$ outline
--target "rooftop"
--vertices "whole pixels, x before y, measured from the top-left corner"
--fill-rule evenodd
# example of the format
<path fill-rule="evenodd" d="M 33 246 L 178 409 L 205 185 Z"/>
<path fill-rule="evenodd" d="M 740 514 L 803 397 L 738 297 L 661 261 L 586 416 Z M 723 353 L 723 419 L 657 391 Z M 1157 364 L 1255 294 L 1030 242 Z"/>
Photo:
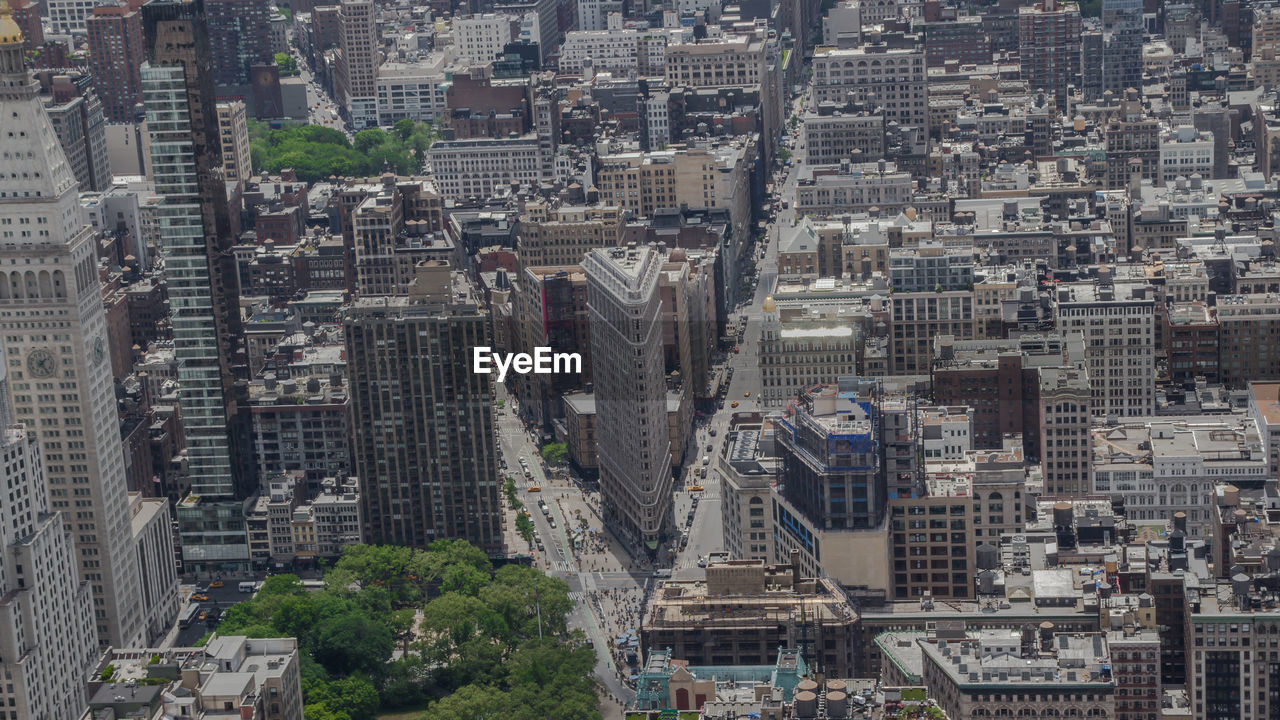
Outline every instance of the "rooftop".
<path fill-rule="evenodd" d="M 966 639 L 959 642 L 916 640 L 924 658 L 941 668 L 955 684 L 963 688 L 1019 685 L 1045 687 L 1087 687 L 1093 691 L 1113 688 L 1109 652 L 1104 635 L 1096 633 L 1057 634 L 1033 657 L 1020 652 L 1019 641 L 1010 631 L 990 631 L 982 633 L 975 639 Z"/>

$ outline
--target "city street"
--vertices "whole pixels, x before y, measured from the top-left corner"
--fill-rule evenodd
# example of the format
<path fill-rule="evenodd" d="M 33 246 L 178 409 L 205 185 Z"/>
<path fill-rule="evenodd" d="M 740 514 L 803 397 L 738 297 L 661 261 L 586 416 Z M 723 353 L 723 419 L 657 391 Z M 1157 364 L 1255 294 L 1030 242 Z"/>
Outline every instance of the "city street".
<path fill-rule="evenodd" d="M 602 684 L 605 698 L 615 698 L 623 704 L 634 699 L 634 692 L 624 684 L 614 650 L 617 630 L 628 622 L 637 623 L 644 591 L 652 583 L 649 571 L 630 571 L 626 553 L 604 529 L 592 507 L 598 504 L 598 493 L 591 499 L 564 476 L 558 478 L 546 471 L 534 440 L 525 429 L 512 404 L 515 400 L 500 387 L 498 396 L 505 399 L 506 407 L 498 412 L 499 447 L 507 465 L 505 473 L 515 478 L 519 496 L 534 523 L 536 537 L 544 543 L 545 551 L 533 550 L 536 564 L 550 575 L 566 580 L 576 605 L 569 618 L 569 627 L 583 630 L 597 654 L 596 675 Z M 605 550 L 587 553 L 583 560 L 590 569 L 583 573 L 569 537 L 570 527 L 580 527 L 573 510 L 586 517 L 588 526 L 583 535 L 594 534 Z M 524 457 L 533 480 L 526 480 L 519 462 Z M 544 515 L 537 503 L 540 499 L 547 503 L 548 514 Z M 593 592 L 600 596 L 600 602 L 584 602 Z M 621 717 L 620 712 L 607 713 L 605 717 Z M 534 486 L 542 488 L 539 492 L 528 492 Z"/>
<path fill-rule="evenodd" d="M 308 123 L 336 129 L 346 133 L 350 138 L 352 134 L 344 121 L 334 100 L 316 81 L 306 59 L 291 42 L 290 51 L 296 62 L 300 77 L 306 84 L 308 111 Z"/>
<path fill-rule="evenodd" d="M 621 717 L 619 702 L 629 702 L 636 694 L 627 684 L 629 654 L 642 655 L 645 648 L 631 647 L 631 633 L 637 633 L 645 601 L 658 581 L 648 560 L 620 541 L 601 520 L 600 493 L 575 480 L 566 468 L 549 469 L 541 459 L 536 437 L 523 425 L 514 396 L 499 386 L 498 394 L 504 403 L 496 419 L 501 455 L 507 466 L 501 472 L 515 479 L 519 495 L 535 527 L 533 548 L 520 539 L 514 541 L 522 551 L 527 548 L 541 569 L 566 581 L 576 606 L 569 619 L 570 627 L 583 630 L 597 654 L 596 674 L 604 688 L 606 718 Z M 670 565 L 671 577 L 678 579 L 705 578 L 704 561 L 709 553 L 723 550 L 725 546 L 721 516 L 721 481 L 711 462 L 706 479 L 698 476 L 703 457 L 716 457 L 726 437 L 731 417 L 738 412 L 759 412 L 760 377 L 757 354 L 763 300 L 770 294 L 777 272 L 777 253 L 780 228 L 789 228 L 795 220 L 795 210 L 782 208 L 763 234 L 764 252 L 754 260 L 755 279 L 731 316 L 731 332 L 735 332 L 740 315 L 748 321 L 735 353 L 732 347 L 718 359 L 717 372 L 733 371 L 722 407 L 711 416 L 698 420 L 690 439 L 673 503 L 673 516 L 677 530 L 675 548 L 681 533 L 688 533 L 687 544 Z M 774 177 L 781 194 L 767 201 L 794 205 L 796 178 L 793 166 Z M 803 97 L 796 99 L 792 108 L 800 108 Z M 509 522 L 514 523 L 515 512 L 508 510 Z"/>

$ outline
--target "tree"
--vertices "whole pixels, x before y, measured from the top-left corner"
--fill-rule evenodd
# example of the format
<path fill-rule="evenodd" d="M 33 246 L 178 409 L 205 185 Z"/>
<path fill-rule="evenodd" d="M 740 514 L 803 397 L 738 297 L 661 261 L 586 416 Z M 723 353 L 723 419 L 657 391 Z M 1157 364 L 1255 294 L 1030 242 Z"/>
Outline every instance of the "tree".
<path fill-rule="evenodd" d="M 341 176 L 377 174 L 388 168 L 399 173 L 416 173 L 421 169 L 423 155 L 435 137 L 429 124 L 410 121 L 410 125 L 390 134 L 374 129 L 360 132 L 355 147 L 347 139 L 345 134 L 335 129 L 314 125 L 288 125 L 279 129 L 271 129 L 268 125 L 250 120 L 249 124 L 250 134 L 250 151 L 255 170 L 276 173 L 285 168 L 292 168 L 303 181 L 314 182 L 335 175 Z"/>
<path fill-rule="evenodd" d="M 431 576 L 426 553 L 411 548 L 385 545 L 353 545 L 344 547 L 342 556 L 325 578 L 326 587 L 334 591 L 349 592 L 353 587 L 357 591 L 376 587 L 384 589 L 388 594 L 392 608 L 400 608 L 419 602 L 425 595 L 427 584 Z"/>
<path fill-rule="evenodd" d="M 597 689 L 591 673 L 595 663 L 594 651 L 586 647 L 570 648 L 562 642 L 547 640 L 530 640 L 513 653 L 507 663 L 509 685 L 514 707 L 519 708 L 515 716 L 530 720 L 553 717 L 558 718 L 599 719 Z"/>
<path fill-rule="evenodd" d="M 376 148 L 386 143 L 388 139 L 387 134 L 382 130 L 378 128 L 370 128 L 357 133 L 354 138 L 354 148 L 359 152 L 367 155 Z"/>
<path fill-rule="evenodd" d="M 504 492 L 508 501 L 510 509 L 519 509 L 522 505 L 517 495 L 517 488 L 514 479 L 509 476 L 505 479 L 504 488 Z"/>
<path fill-rule="evenodd" d="M 491 688 L 484 688 L 474 685 L 467 685 L 456 692 L 434 703 L 422 717 L 422 720 L 509 720 L 512 716 L 514 708 L 510 705 L 510 699 L 505 692 Z"/>
<path fill-rule="evenodd" d="M 288 53 L 275 53 L 273 57 L 276 65 L 278 66 L 281 76 L 292 76 L 300 74 L 297 67 L 296 59 Z"/>
<path fill-rule="evenodd" d="M 542 457 L 550 464 L 555 465 L 563 464 L 567 460 L 568 454 L 567 445 L 564 443 L 549 443 L 541 448 Z"/>
<path fill-rule="evenodd" d="M 351 716 L 344 712 L 336 711 L 330 708 L 324 703 L 313 703 L 304 706 L 304 716 L 305 720 L 352 720 Z"/>
<path fill-rule="evenodd" d="M 455 655 L 460 647 L 475 638 L 493 638 L 505 640 L 509 632 L 509 628 L 501 615 L 479 598 L 456 592 L 449 592 L 434 599 L 423 608 L 420 629 L 430 645 L 444 660 Z"/>
<path fill-rule="evenodd" d="M 527 542 L 532 542 L 534 530 L 534 526 L 531 520 L 524 515 L 518 515 L 516 521 L 516 529 L 523 539 Z"/>
<path fill-rule="evenodd" d="M 430 675 L 427 665 L 420 656 L 407 654 L 403 658 L 389 664 L 380 692 L 381 707 L 385 710 L 421 706 L 426 696 L 425 687 Z"/>
<path fill-rule="evenodd" d="M 481 591 L 480 598 L 487 606 L 500 615 L 513 632 L 508 642 L 539 636 L 539 613 L 541 617 L 541 634 L 546 637 L 564 637 L 567 632 L 566 616 L 573 610 L 573 604 L 568 595 L 568 585 L 562 580 L 550 577 L 536 569 L 519 565 L 506 565 L 498 570 L 492 583 Z"/>
<path fill-rule="evenodd" d="M 306 689 L 306 696 L 309 704 L 313 702 L 323 703 L 330 711 L 345 713 L 353 720 L 371 720 L 375 718 L 380 705 L 378 691 L 374 684 L 367 678 L 361 675 L 353 675 L 343 679 L 316 685 Z"/>
<path fill-rule="evenodd" d="M 311 649 L 314 658 L 333 675 L 346 675 L 357 672 L 377 675 L 383 671 L 394 647 L 394 639 L 389 629 L 366 615 L 354 611 L 330 620 L 317 629 Z"/>
<path fill-rule="evenodd" d="M 432 577 L 441 578 L 446 568 L 457 564 L 468 565 L 487 575 L 492 571 L 492 564 L 484 551 L 464 540 L 437 540 L 430 545 L 426 554 L 425 563 L 429 569 Z"/>
<path fill-rule="evenodd" d="M 597 690 L 591 676 L 595 655 L 579 648 L 581 633 L 569 634 L 565 618 L 572 609 L 566 582 L 521 565 L 507 565 L 495 571 L 484 551 L 462 540 L 436 542 L 425 550 L 386 546 L 350 546 L 325 577 L 325 589 L 310 593 L 295 575 L 271 577 L 256 596 L 229 608 L 219 631 L 256 637 L 289 636 L 298 637 L 305 720 L 372 720 L 380 709 L 420 707 L 425 698 L 439 697 L 423 717 L 430 719 L 502 717 L 517 720 L 540 720 L 547 717 L 598 720 Z M 420 640 L 410 643 L 417 607 L 421 606 Z M 404 640 L 405 657 L 389 663 L 396 641 Z"/>
<path fill-rule="evenodd" d="M 455 592 L 471 596 L 475 596 L 489 581 L 489 577 L 484 571 L 464 563 L 454 563 L 443 568 L 441 580 L 441 590 L 447 593 Z"/>

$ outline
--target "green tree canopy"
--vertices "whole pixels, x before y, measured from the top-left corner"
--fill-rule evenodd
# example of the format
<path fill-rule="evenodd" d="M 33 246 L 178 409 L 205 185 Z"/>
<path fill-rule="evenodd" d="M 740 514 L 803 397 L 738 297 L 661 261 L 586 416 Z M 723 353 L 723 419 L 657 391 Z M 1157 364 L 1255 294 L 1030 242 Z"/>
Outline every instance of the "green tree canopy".
<path fill-rule="evenodd" d="M 541 448 L 541 452 L 542 456 L 549 464 L 556 465 L 566 462 L 568 455 L 568 449 L 566 443 L 548 443 Z"/>
<path fill-rule="evenodd" d="M 468 685 L 434 703 L 423 716 L 421 720 L 509 720 L 516 709 L 511 706 L 511 700 L 506 693 L 489 688 L 483 688 L 473 685 Z"/>
<path fill-rule="evenodd" d="M 325 703 L 313 703 L 304 706 L 304 720 L 353 720 L 350 715 L 345 712 L 335 710 L 331 708 Z"/>
<path fill-rule="evenodd" d="M 379 697 L 377 688 L 372 681 L 361 675 L 354 675 L 335 681 L 315 684 L 305 690 L 308 703 L 323 703 L 329 711 L 348 715 L 353 720 L 374 720 L 379 708 Z"/>
<path fill-rule="evenodd" d="M 285 168 L 292 168 L 301 180 L 315 182 L 333 176 L 373 176 L 388 170 L 402 174 L 420 173 L 426 151 L 436 135 L 429 124 L 409 120 L 407 125 L 398 125 L 394 132 L 388 133 L 379 129 L 364 130 L 357 134 L 353 145 L 342 131 L 317 125 L 287 125 L 278 130 L 252 119 L 249 123 L 251 155 L 255 171 L 275 174 Z"/>
<path fill-rule="evenodd" d="M 373 675 L 382 671 L 394 648 L 394 640 L 390 628 L 362 613 L 353 611 L 329 620 L 316 630 L 312 647 L 312 656 L 332 674 L 339 675 L 361 672 Z"/>
<path fill-rule="evenodd" d="M 281 76 L 294 76 L 299 74 L 296 60 L 288 53 L 274 53 L 274 60 L 279 69 Z"/>
<path fill-rule="evenodd" d="M 309 592 L 295 575 L 270 577 L 252 599 L 236 604 L 227 611 L 218 632 L 256 637 L 289 636 L 298 638 L 306 720 L 373 720 L 381 710 L 427 707 L 424 719 L 503 717 L 515 720 L 599 720 L 592 651 L 580 648 L 581 633 L 569 633 L 566 616 L 572 609 L 567 583 L 529 567 L 510 563 L 495 570 L 485 552 L 466 542 L 444 540 L 423 549 L 382 546 L 351 546 L 327 573 L 323 590 Z M 390 658 L 399 641 L 404 656 L 393 662 Z"/>

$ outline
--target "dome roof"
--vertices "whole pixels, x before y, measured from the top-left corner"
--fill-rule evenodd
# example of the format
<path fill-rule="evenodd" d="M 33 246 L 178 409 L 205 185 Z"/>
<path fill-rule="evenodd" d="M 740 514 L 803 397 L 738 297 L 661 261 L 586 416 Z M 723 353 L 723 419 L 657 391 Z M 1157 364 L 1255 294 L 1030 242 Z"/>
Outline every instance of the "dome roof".
<path fill-rule="evenodd" d="M 6 0 L 0 0 L 0 44 L 7 45 L 15 45 L 23 43 L 23 36 L 21 30 L 16 21 L 13 20 L 11 10 Z"/>
<path fill-rule="evenodd" d="M 777 309 L 775 300 L 772 296 L 768 296 L 763 302 L 762 307 L 763 312 L 768 313 L 776 312 Z"/>

